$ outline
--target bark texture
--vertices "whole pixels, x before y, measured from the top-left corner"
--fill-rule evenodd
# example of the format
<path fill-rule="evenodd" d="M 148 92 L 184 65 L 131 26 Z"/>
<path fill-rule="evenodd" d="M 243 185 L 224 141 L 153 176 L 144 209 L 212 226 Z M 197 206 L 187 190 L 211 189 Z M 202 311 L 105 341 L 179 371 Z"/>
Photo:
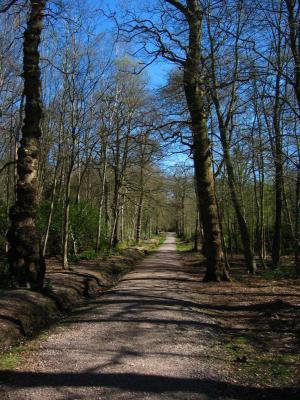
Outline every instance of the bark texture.
<path fill-rule="evenodd" d="M 275 147 L 273 151 L 274 155 L 275 171 L 275 219 L 273 239 L 272 246 L 272 260 L 273 268 L 278 268 L 280 265 L 281 250 L 282 232 L 282 220 L 283 198 L 283 161 L 282 142 L 282 138 L 280 126 L 280 97 L 280 83 L 281 75 L 279 71 L 276 78 L 276 93 L 273 120 L 275 139 L 274 137 Z"/>
<path fill-rule="evenodd" d="M 298 5 L 296 0 L 285 0 L 288 11 L 288 20 L 289 32 L 290 46 L 294 60 L 294 89 L 297 101 L 300 108 L 300 25 L 299 16 L 300 4 L 299 0 L 298 1 Z"/>
<path fill-rule="evenodd" d="M 199 207 L 204 235 L 204 254 L 207 260 L 207 269 L 205 281 L 220 281 L 229 279 L 225 266 L 222 245 L 221 234 L 216 201 L 213 175 L 211 161 L 211 148 L 208 135 L 207 122 L 207 118 L 205 106 L 205 87 L 201 71 L 201 50 L 202 14 L 198 0 L 187 0 L 188 9 L 186 15 L 189 27 L 189 43 L 186 61 L 184 65 L 184 86 L 186 98 L 192 122 L 193 146 L 193 151 L 197 193 L 199 201 Z"/>
<path fill-rule="evenodd" d="M 300 109 L 300 24 L 299 15 L 300 5 L 300 1 L 292 0 L 285 0 L 288 12 L 288 19 L 290 46 L 292 53 L 294 61 L 294 85 L 293 85 L 299 109 Z M 299 222 L 300 214 L 299 210 L 300 174 L 300 161 L 297 166 L 297 173 L 296 194 L 295 233 L 295 264 L 299 275 L 300 273 L 300 263 L 299 259 L 300 247 L 300 220 Z"/>
<path fill-rule="evenodd" d="M 40 122 L 42 117 L 41 84 L 39 63 L 40 57 L 38 48 L 40 43 L 46 0 L 30 0 L 30 12 L 24 36 L 23 52 L 24 54 L 23 63 L 24 95 L 26 99 L 24 124 L 22 130 L 22 137 L 18 151 L 17 171 L 18 175 L 16 194 L 16 201 L 10 212 L 11 226 L 6 237 L 9 243 L 8 257 L 11 274 L 17 283 L 22 286 L 29 284 L 32 289 L 42 289 L 45 270 L 45 263 L 42 255 L 40 243 L 40 236 L 35 222 L 38 204 L 38 184 L 37 177 L 41 131 Z"/>

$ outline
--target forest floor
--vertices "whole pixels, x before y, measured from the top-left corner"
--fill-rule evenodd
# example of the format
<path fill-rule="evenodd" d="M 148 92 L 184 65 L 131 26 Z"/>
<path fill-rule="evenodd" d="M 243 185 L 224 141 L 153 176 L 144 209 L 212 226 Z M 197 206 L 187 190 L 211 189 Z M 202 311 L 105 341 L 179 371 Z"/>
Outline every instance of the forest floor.
<path fill-rule="evenodd" d="M 294 281 L 282 280 L 278 281 L 245 277 L 239 282 L 215 284 L 202 284 L 203 265 L 194 253 L 177 253 L 175 246 L 175 237 L 169 234 L 166 241 L 159 251 L 143 260 L 135 270 L 125 275 L 117 286 L 97 297 L 65 319 L 24 353 L 21 364 L 0 373 L 1 399 L 20 400 L 55 399 L 108 399 L 140 400 L 145 399 L 162 399 L 206 400 L 210 399 L 265 400 L 295 400 L 300 398 L 299 375 L 299 310 L 300 304 L 299 285 Z"/>
<path fill-rule="evenodd" d="M 221 354 L 225 349 L 225 357 L 228 361 L 223 371 L 226 379 L 236 384 L 250 386 L 261 389 L 262 398 L 281 398 L 292 399 L 295 392 L 295 398 L 300 399 L 300 280 L 295 278 L 293 263 L 289 257 L 282 257 L 283 270 L 277 271 L 258 269 L 256 276 L 250 276 L 244 268 L 242 255 L 235 255 L 230 259 L 232 283 L 203 284 L 193 296 L 193 301 L 201 303 L 201 312 L 208 314 L 215 324 L 214 330 L 218 335 L 219 341 L 216 348 Z M 186 266 L 189 271 L 198 271 L 200 280 L 204 278 L 205 266 L 202 256 L 192 251 L 193 243 L 178 242 L 177 247 L 181 254 L 182 263 Z M 274 391 L 272 395 L 268 396 L 268 388 Z"/>

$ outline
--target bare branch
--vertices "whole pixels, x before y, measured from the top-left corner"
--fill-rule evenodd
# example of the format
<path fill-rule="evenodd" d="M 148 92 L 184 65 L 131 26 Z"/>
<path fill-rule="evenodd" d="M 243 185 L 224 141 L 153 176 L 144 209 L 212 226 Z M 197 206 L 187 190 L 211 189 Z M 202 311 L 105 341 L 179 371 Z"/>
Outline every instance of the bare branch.
<path fill-rule="evenodd" d="M 0 9 L 0 13 L 4 13 L 8 11 L 15 3 L 17 3 L 18 0 L 12 0 L 10 1 L 5 5 L 1 8 Z"/>
<path fill-rule="evenodd" d="M 187 17 L 189 13 L 188 10 L 189 9 L 182 4 L 182 3 L 177 0 L 166 0 L 167 2 L 176 8 L 181 12 Z"/>

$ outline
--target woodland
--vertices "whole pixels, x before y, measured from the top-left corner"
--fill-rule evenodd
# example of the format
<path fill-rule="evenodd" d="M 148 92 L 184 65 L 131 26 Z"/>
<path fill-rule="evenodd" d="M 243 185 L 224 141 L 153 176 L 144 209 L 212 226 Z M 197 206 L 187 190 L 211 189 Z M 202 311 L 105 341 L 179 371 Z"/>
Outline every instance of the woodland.
<path fill-rule="evenodd" d="M 259 276 L 288 279 L 291 284 L 297 283 L 300 275 L 300 135 L 300 0 L 157 0 L 149 1 L 123 0 L 106 1 L 90 0 L 1 0 L 0 8 L 0 185 L 0 288 L 5 291 L 25 288 L 36 293 L 51 292 L 51 281 L 44 279 L 49 264 L 54 262 L 63 271 L 71 271 L 74 265 L 82 260 L 94 260 L 118 255 L 122 250 L 141 246 L 154 240 L 160 241 L 165 232 L 176 232 L 179 250 L 185 250 L 186 262 L 201 266 L 201 280 L 209 289 L 227 282 L 237 282 L 242 273 L 249 285 Z"/>
<path fill-rule="evenodd" d="M 207 281 L 228 279 L 228 254 L 243 253 L 246 270 L 253 275 L 258 267 L 278 269 L 282 264 L 282 257 L 287 255 L 299 273 L 299 193 L 300 181 L 299 162 L 300 47 L 299 2 L 292 0 L 252 2 L 242 1 L 191 1 L 184 5 L 177 1 L 162 1 L 142 6 L 135 2 L 106 4 L 101 9 L 97 2 L 61 1 L 2 1 L 1 12 L 1 204 L 1 274 L 12 276 L 20 284 L 42 287 L 45 255 L 62 255 L 63 268 L 67 269 L 70 258 L 83 254 L 87 257 L 139 241 L 165 230 L 176 230 L 178 237 L 203 242 L 203 252 L 207 260 Z"/>

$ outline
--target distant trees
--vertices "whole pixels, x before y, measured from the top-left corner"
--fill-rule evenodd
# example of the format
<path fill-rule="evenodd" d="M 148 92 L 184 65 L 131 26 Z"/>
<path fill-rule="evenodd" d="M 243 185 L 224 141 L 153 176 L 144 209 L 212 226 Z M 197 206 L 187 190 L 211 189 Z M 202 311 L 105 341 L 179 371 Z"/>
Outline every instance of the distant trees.
<path fill-rule="evenodd" d="M 172 205 L 174 209 L 174 214 L 176 217 L 176 232 L 179 237 L 183 239 L 192 240 L 197 234 L 200 229 L 197 216 L 198 212 L 198 206 L 196 198 L 194 176 L 193 170 L 192 166 L 186 166 L 179 164 L 174 169 L 173 175 L 170 179 L 169 187 L 173 197 Z"/>
<path fill-rule="evenodd" d="M 286 227 L 290 227 L 291 242 L 297 255 L 297 242 L 294 225 L 289 222 L 290 216 L 288 201 L 286 195 L 286 178 L 290 179 L 284 170 L 291 167 L 298 169 L 299 144 L 296 138 L 299 125 L 299 102 L 297 94 L 297 54 L 295 44 L 299 38 L 299 16 L 299 5 L 295 2 L 279 0 L 271 3 L 268 7 L 262 2 L 257 3 L 259 14 L 264 21 L 262 25 L 264 28 L 263 32 L 266 43 L 265 49 L 254 46 L 254 52 L 260 57 L 266 76 L 265 84 L 258 83 L 263 88 L 258 91 L 263 108 L 263 116 L 267 133 L 269 139 L 275 175 L 274 189 L 275 205 L 275 213 L 272 246 L 272 263 L 274 268 L 280 267 L 281 263 L 282 248 L 284 244 L 283 236 L 286 235 Z M 291 200 L 295 205 L 294 211 L 296 226 L 299 220 L 297 201 L 297 190 L 296 188 Z M 255 80 L 262 79 L 258 72 Z M 294 123 L 290 124 L 293 119 Z"/>

